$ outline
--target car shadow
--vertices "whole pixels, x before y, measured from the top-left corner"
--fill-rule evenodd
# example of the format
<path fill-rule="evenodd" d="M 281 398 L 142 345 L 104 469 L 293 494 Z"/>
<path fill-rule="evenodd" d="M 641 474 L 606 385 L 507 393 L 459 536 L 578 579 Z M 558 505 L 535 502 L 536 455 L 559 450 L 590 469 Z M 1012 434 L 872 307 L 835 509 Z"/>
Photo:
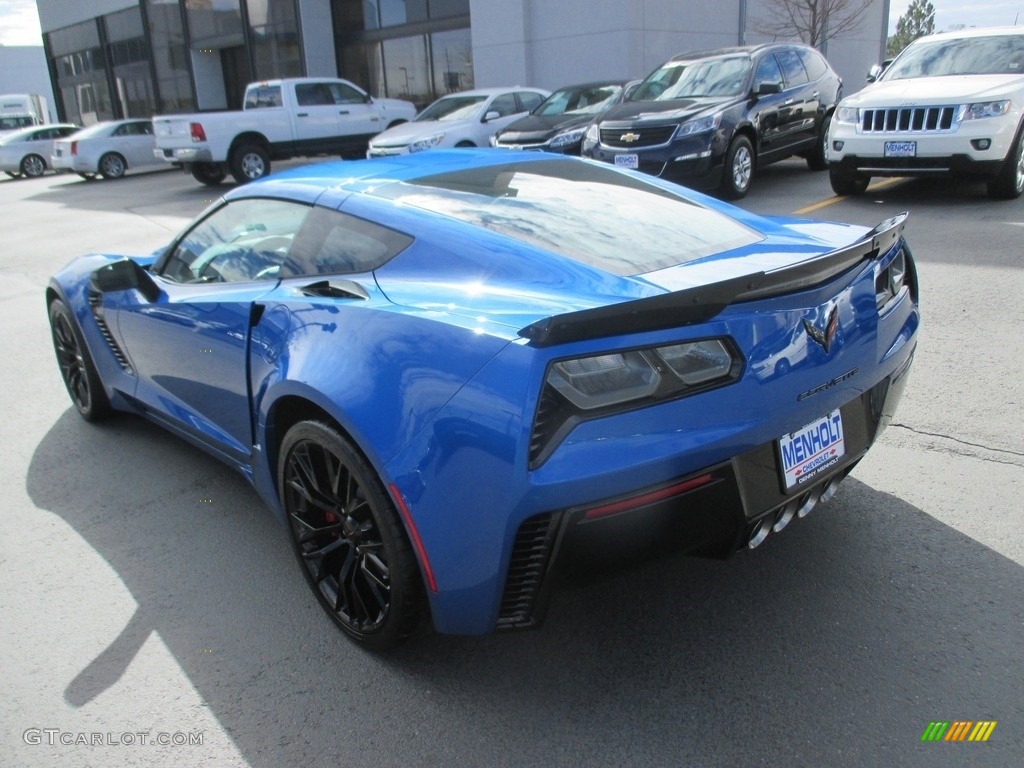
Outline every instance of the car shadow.
<path fill-rule="evenodd" d="M 121 416 L 99 427 L 85 424 L 69 409 L 53 424 L 32 455 L 26 483 L 33 503 L 63 519 L 115 570 L 139 606 L 124 628 L 65 688 L 65 701 L 81 708 L 115 686 L 148 637 L 155 631 L 245 759 L 254 766 L 299 764 L 496 766 L 743 765 L 964 765 L 972 748 L 985 765 L 1017 765 L 1024 742 L 1023 574 L 1021 567 L 903 501 L 849 477 L 835 498 L 758 549 L 724 562 L 672 557 L 610 573 L 559 577 L 546 626 L 539 631 L 474 638 L 427 636 L 387 657 L 356 650 L 320 611 L 294 561 L 284 532 L 242 477 L 143 420 Z M 921 735 L 931 720 L 999 720 L 991 741 L 982 745 L 921 744 Z"/>

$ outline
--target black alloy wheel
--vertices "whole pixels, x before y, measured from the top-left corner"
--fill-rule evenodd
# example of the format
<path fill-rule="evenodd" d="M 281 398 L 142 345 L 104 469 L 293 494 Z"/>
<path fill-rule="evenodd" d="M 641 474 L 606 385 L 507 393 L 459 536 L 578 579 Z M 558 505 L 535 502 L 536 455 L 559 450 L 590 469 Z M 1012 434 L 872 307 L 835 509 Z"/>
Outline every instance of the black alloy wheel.
<path fill-rule="evenodd" d="M 333 427 L 321 422 L 303 421 L 290 428 L 281 445 L 278 478 L 281 497 L 295 551 L 307 580 L 327 613 L 349 637 L 368 650 L 384 650 L 405 642 L 419 626 L 425 600 L 417 562 L 393 504 L 373 471 L 359 453 Z"/>
<path fill-rule="evenodd" d="M 89 421 L 97 421 L 109 415 L 111 408 L 89 352 L 82 340 L 75 321 L 69 309 L 63 301 L 56 299 L 50 303 L 49 311 L 52 339 L 59 368 L 66 388 L 76 409 L 83 418 Z"/>

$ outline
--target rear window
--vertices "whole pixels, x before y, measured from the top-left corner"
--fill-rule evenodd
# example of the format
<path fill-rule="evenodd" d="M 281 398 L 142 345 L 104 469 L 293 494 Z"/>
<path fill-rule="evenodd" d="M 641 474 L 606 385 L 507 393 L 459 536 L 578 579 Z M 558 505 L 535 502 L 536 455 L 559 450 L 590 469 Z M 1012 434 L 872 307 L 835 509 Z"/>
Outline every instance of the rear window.
<path fill-rule="evenodd" d="M 244 109 L 251 109 L 275 107 L 282 107 L 282 102 L 281 87 L 277 85 L 270 86 L 264 85 L 253 86 L 248 89 L 245 96 Z"/>
<path fill-rule="evenodd" d="M 706 208 L 646 182 L 612 169 L 576 161 L 554 159 L 475 168 L 422 177 L 412 182 L 395 182 L 375 188 L 375 195 L 470 223 L 618 275 L 643 274 L 760 241 L 762 235 L 725 215 Z"/>

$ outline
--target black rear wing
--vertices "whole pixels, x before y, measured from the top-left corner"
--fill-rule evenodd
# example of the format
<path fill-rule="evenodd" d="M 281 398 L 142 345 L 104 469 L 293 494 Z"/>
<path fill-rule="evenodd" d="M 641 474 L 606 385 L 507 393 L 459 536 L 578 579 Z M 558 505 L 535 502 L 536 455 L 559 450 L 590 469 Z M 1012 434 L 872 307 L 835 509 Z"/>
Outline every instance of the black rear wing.
<path fill-rule="evenodd" d="M 809 288 L 825 283 L 859 263 L 872 260 L 889 251 L 902 235 L 909 214 L 904 212 L 882 222 L 853 244 L 794 265 L 646 298 L 552 316 L 522 328 L 517 334 L 540 347 L 623 334 L 658 330 L 689 325 L 710 320 L 732 303 L 771 297 Z"/>

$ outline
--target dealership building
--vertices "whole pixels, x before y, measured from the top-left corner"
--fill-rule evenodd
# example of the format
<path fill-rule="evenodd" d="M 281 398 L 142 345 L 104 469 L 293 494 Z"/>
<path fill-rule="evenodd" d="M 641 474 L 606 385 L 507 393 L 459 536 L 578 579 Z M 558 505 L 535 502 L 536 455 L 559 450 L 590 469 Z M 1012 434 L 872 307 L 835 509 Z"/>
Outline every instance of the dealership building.
<path fill-rule="evenodd" d="M 290 76 L 342 76 L 376 94 L 408 99 L 422 106 L 441 95 L 470 88 L 519 84 L 549 88 L 598 78 L 640 78 L 676 52 L 768 41 L 760 30 L 767 19 L 777 18 L 780 0 L 635 0 L 626 3 L 606 0 L 164 0 L 37 0 L 45 53 L 60 118 L 84 124 L 120 117 L 238 108 L 247 82 Z M 861 88 L 868 67 L 883 57 L 890 0 L 874 0 L 855 29 L 828 40 L 821 48 L 844 79 L 847 94 Z"/>

